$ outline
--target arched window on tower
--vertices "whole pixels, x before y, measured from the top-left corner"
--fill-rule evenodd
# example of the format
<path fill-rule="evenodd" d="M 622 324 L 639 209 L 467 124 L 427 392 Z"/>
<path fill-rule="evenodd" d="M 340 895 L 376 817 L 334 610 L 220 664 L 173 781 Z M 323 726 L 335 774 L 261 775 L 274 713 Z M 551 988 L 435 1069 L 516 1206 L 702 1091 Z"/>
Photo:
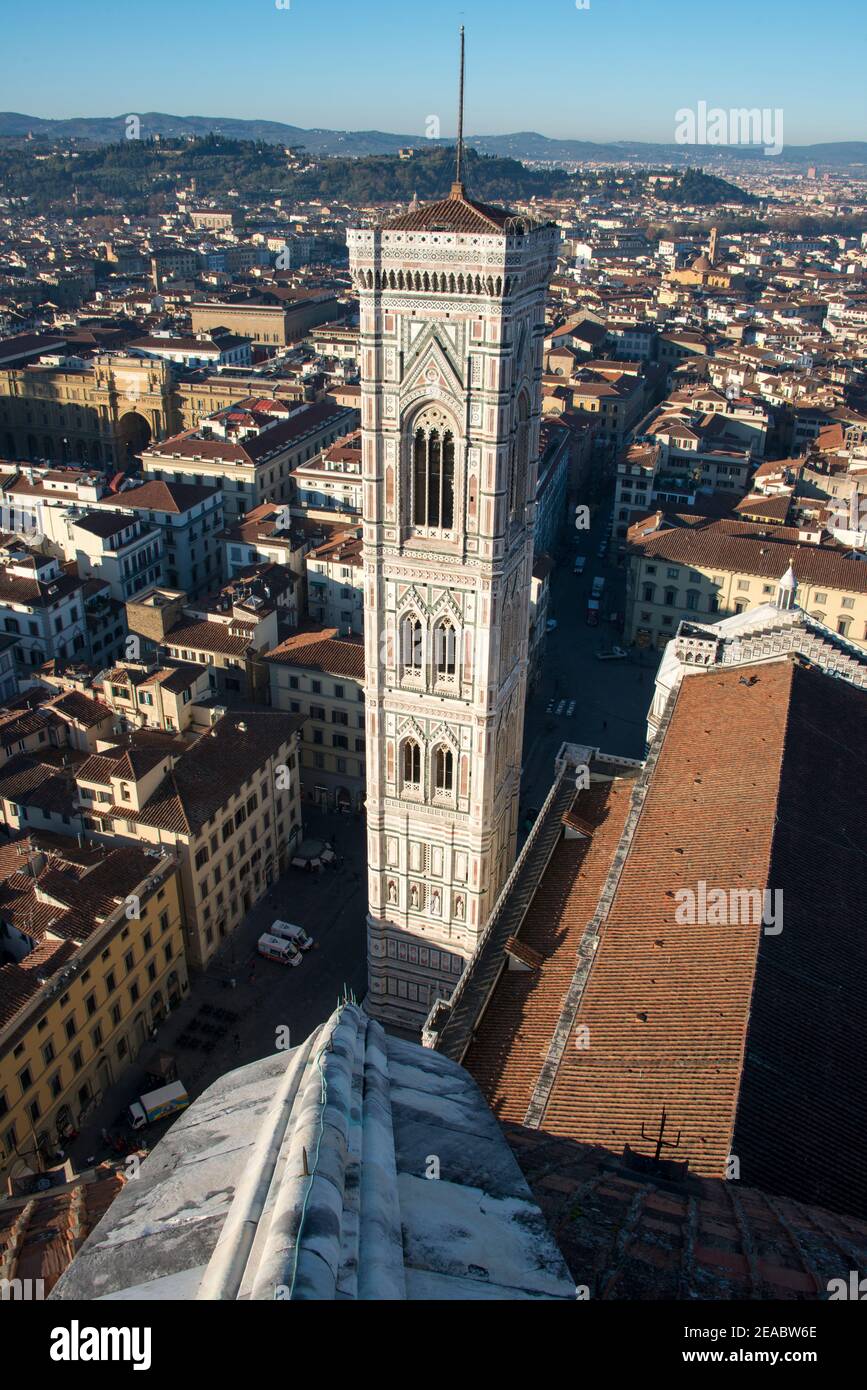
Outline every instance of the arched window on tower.
<path fill-rule="evenodd" d="M 405 676 L 421 676 L 423 672 L 424 640 L 424 629 L 420 618 L 413 612 L 405 615 L 401 621 L 400 630 L 400 663 Z"/>
<path fill-rule="evenodd" d="M 434 766 L 433 789 L 436 795 L 449 795 L 453 792 L 454 784 L 454 756 L 452 750 L 444 746 L 438 746 L 434 753 Z"/>
<path fill-rule="evenodd" d="M 402 756 L 402 777 L 404 790 L 416 791 L 420 790 L 421 780 L 421 749 L 417 741 L 413 739 L 407 739 L 403 745 Z"/>
<path fill-rule="evenodd" d="M 452 529 L 454 524 L 454 494 L 455 452 L 454 435 L 450 429 L 442 427 L 442 422 L 431 413 L 424 416 L 415 429 L 413 439 L 413 488 L 412 517 L 413 525 L 425 528 L 447 531 Z"/>
<path fill-rule="evenodd" d="M 434 636 L 434 668 L 437 682 L 453 682 L 456 676 L 457 654 L 457 636 L 455 628 L 450 619 L 444 619 L 436 625 Z"/>

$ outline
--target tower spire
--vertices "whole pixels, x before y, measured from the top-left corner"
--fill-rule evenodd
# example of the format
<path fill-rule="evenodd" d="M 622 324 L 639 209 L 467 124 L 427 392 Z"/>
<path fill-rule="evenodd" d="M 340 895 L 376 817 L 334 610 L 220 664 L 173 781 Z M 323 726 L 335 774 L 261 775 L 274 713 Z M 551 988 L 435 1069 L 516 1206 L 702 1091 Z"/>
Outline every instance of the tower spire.
<path fill-rule="evenodd" d="M 464 101 L 465 51 L 465 28 L 461 24 L 460 33 L 460 60 L 459 93 L 458 126 L 456 158 L 456 177 L 452 189 L 452 196 L 461 197 L 465 194 L 462 180 L 463 164 L 463 135 Z"/>

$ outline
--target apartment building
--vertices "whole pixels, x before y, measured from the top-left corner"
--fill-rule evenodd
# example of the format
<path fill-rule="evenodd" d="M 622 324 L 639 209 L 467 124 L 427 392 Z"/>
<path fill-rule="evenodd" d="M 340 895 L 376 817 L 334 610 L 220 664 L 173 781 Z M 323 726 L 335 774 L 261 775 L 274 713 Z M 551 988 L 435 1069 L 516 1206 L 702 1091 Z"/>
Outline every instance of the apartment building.
<path fill-rule="evenodd" d="M 268 674 L 262 660 L 263 654 L 278 642 L 281 626 L 297 625 L 297 607 L 295 601 L 296 578 L 283 566 L 266 564 L 255 568 L 232 580 L 215 594 L 199 602 L 185 602 L 174 623 L 166 627 L 157 645 L 159 651 L 174 662 L 190 662 L 207 668 L 214 693 L 234 703 L 240 699 L 262 704 L 267 700 Z"/>
<path fill-rule="evenodd" d="M 362 466 L 361 433 L 360 428 L 338 440 L 311 460 L 296 467 L 293 474 L 296 488 L 297 504 L 309 517 L 343 520 L 349 524 L 360 519 L 362 510 Z"/>
<path fill-rule="evenodd" d="M 222 488 L 226 524 L 231 525 L 265 501 L 291 502 L 294 497 L 293 471 L 348 431 L 355 421 L 354 413 L 325 401 L 288 410 L 278 403 L 263 398 L 246 400 L 208 417 L 197 430 L 179 435 L 147 450 L 141 458 L 145 477 Z"/>
<path fill-rule="evenodd" d="M 30 549 L 12 538 L 0 536 L 0 630 L 16 639 L 15 659 L 19 676 L 30 674 L 52 656 L 62 660 L 71 659 L 86 652 L 88 641 L 82 579 L 62 567 L 58 559 Z"/>
<path fill-rule="evenodd" d="M 211 332 L 185 336 L 164 331 L 155 332 L 133 340 L 128 345 L 128 352 L 147 358 L 157 358 L 188 370 L 198 368 L 232 367 L 243 370 L 252 364 L 250 339 L 231 333 L 224 329 L 215 328 Z"/>
<path fill-rule="evenodd" d="M 188 483 L 170 482 L 155 478 L 138 486 L 124 489 L 113 496 L 100 499 L 99 510 L 128 512 L 157 530 L 161 538 L 166 585 L 194 597 L 215 588 L 222 578 L 222 557 L 219 537 L 224 527 L 223 494 L 219 486 L 199 486 Z"/>
<path fill-rule="evenodd" d="M 101 579 L 88 578 L 83 581 L 83 590 L 87 631 L 87 648 L 82 654 L 82 660 L 86 660 L 97 670 L 103 669 L 114 662 L 124 652 L 128 635 L 125 606 L 111 596 L 109 585 Z"/>
<path fill-rule="evenodd" d="M 360 528 L 352 531 L 339 532 L 310 551 L 306 557 L 308 615 L 313 622 L 325 626 L 332 626 L 345 635 L 362 632 L 364 623 L 363 562 L 363 545 Z"/>
<path fill-rule="evenodd" d="M 362 638 L 341 636 L 335 627 L 326 627 L 294 634 L 267 653 L 272 707 L 305 718 L 301 733 L 300 773 L 303 795 L 323 809 L 347 811 L 363 808 L 365 796 L 365 735 L 364 648 Z"/>
<path fill-rule="evenodd" d="M 746 612 L 773 599 L 780 579 L 791 566 L 798 588 L 798 604 L 816 620 L 861 648 L 867 648 L 867 566 L 836 546 L 805 543 L 796 528 L 677 514 L 659 513 L 630 527 L 627 538 L 626 639 L 641 646 L 663 647 L 683 620 L 699 622 L 709 614 L 721 618 Z"/>
<path fill-rule="evenodd" d="M 128 732 L 141 728 L 159 729 L 171 733 L 186 733 L 197 719 L 203 724 L 210 721 L 202 707 L 214 694 L 210 672 L 207 666 L 180 663 L 172 666 L 124 662 L 107 672 L 95 686 L 102 702 L 112 714 L 115 728 Z"/>
<path fill-rule="evenodd" d="M 80 1128 L 110 1086 L 120 1079 L 167 1012 L 178 1005 L 188 989 L 177 857 L 165 850 L 150 852 L 134 846 L 78 847 L 75 841 L 32 835 L 0 849 L 0 1180 L 55 1165 L 57 1151 Z"/>
<path fill-rule="evenodd" d="M 302 338 L 311 327 L 332 320 L 340 307 L 334 293 L 320 292 L 293 299 L 278 297 L 270 293 L 228 301 L 194 302 L 190 307 L 191 328 L 194 334 L 222 327 L 237 335 L 249 338 L 262 346 L 284 347 Z"/>
<path fill-rule="evenodd" d="M 224 369 L 218 372 L 202 370 L 191 374 L 186 380 L 177 383 L 175 388 L 181 431 L 195 430 L 210 416 L 248 398 L 258 399 L 263 387 L 263 377 Z M 308 400 L 305 386 L 300 382 L 282 378 L 269 377 L 267 387 L 269 399 L 275 400 L 288 411 Z"/>
<path fill-rule="evenodd" d="M 73 562 L 80 577 L 101 580 L 108 587 L 109 598 L 123 604 L 132 596 L 161 582 L 164 561 L 161 534 L 137 515 L 95 510 L 79 515 L 54 507 L 45 510 L 48 541 L 59 548 L 67 561 Z"/>
<path fill-rule="evenodd" d="M 608 379 L 597 373 L 594 380 L 569 381 L 565 388 L 573 410 L 582 410 L 599 417 L 598 439 L 601 443 L 620 448 L 642 415 L 646 402 L 645 383 L 642 377 L 622 372 L 616 379 Z"/>
<path fill-rule="evenodd" d="M 300 788 L 298 754 L 302 716 L 273 709 L 249 709 L 226 714 L 215 708 L 212 726 L 189 746 L 181 738 L 154 740 L 154 734 L 133 734 L 126 745 L 91 757 L 75 771 L 88 836 L 100 842 L 123 840 L 147 848 L 172 849 L 180 862 L 187 956 L 192 968 L 205 968 L 224 939 L 231 934 L 285 868 L 301 835 Z"/>

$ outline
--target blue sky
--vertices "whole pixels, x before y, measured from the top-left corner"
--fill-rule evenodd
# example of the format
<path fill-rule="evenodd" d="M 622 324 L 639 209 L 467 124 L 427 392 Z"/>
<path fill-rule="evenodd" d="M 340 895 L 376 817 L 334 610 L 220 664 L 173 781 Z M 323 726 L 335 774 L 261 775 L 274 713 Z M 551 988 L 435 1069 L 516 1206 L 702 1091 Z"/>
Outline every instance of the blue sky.
<path fill-rule="evenodd" d="M 864 0 L 725 0 L 721 5 L 682 0 L 590 0 L 589 10 L 578 10 L 573 0 L 290 0 L 290 9 L 278 9 L 274 0 L 5 0 L 2 19 L 3 53 L 0 107 L 42 116 L 111 115 L 157 110 L 181 114 L 263 117 L 301 125 L 423 133 L 428 115 L 439 115 L 444 136 L 454 132 L 456 43 L 459 23 L 467 25 L 468 61 L 467 131 L 482 134 L 534 129 L 552 137 L 673 140 L 676 110 L 704 100 L 711 106 L 784 108 L 786 144 L 842 139 L 867 139 L 867 28 Z"/>

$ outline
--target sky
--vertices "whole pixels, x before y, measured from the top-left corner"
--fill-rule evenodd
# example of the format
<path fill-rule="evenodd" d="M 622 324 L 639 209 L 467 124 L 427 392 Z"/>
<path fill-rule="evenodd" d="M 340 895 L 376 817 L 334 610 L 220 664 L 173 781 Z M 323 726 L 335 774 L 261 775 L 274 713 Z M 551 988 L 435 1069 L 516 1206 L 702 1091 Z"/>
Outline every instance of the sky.
<path fill-rule="evenodd" d="M 695 0 L 593 0 L 581 10 L 573 0 L 287 0 L 231 0 L 3 0 L 0 23 L 5 53 L 0 68 L 0 109 L 45 117 L 100 116 L 159 111 L 175 114 L 274 119 L 300 126 L 423 134 L 429 116 L 438 116 L 443 137 L 455 133 L 458 27 L 467 25 L 467 134 L 498 134 L 529 129 L 560 138 L 674 140 L 676 110 L 698 105 L 783 109 L 786 144 L 867 139 L 867 18 L 864 0 L 734 0 L 702 5 Z"/>

